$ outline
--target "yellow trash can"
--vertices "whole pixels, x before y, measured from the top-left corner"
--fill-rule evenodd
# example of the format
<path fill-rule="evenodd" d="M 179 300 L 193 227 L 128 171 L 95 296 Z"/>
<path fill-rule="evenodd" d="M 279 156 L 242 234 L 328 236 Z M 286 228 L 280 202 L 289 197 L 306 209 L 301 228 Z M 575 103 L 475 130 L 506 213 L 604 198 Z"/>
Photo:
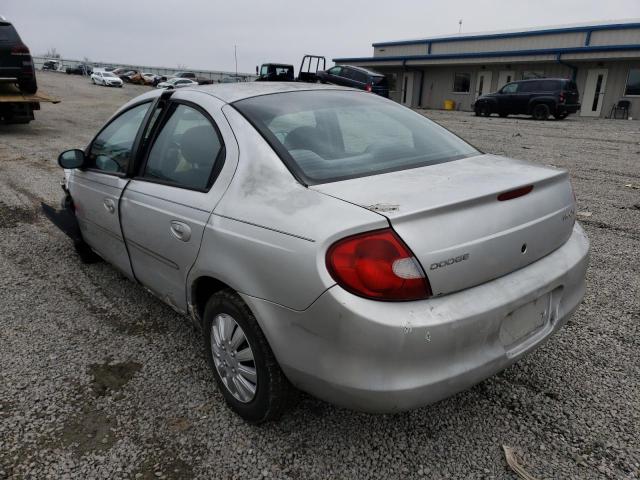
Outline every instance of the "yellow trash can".
<path fill-rule="evenodd" d="M 444 103 L 444 109 L 447 110 L 454 110 L 455 108 L 455 102 L 452 100 L 445 100 Z"/>

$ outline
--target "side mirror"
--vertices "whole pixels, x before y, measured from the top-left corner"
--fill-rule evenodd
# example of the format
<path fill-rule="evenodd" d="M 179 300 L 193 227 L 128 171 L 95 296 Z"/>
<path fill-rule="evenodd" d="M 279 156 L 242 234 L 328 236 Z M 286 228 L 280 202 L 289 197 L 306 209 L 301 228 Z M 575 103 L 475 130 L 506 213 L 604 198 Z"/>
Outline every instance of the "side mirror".
<path fill-rule="evenodd" d="M 259 68 L 256 64 L 255 71 L 256 71 L 256 75 L 260 74 L 259 73 Z"/>
<path fill-rule="evenodd" d="M 83 151 L 79 149 L 71 149 L 73 150 L 68 150 L 61 153 L 58 158 L 58 164 L 64 169 L 73 169 L 80 168 L 84 165 L 85 161 L 85 155 Z"/>

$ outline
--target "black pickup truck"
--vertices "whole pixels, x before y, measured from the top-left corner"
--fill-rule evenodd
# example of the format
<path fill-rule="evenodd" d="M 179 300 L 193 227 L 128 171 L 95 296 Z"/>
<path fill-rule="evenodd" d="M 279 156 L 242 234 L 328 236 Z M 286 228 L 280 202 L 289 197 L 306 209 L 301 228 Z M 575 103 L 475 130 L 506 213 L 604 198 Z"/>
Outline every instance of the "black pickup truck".
<path fill-rule="evenodd" d="M 519 114 L 530 115 L 537 120 L 545 120 L 551 115 L 560 120 L 565 118 L 571 113 L 577 112 L 580 108 L 578 89 L 574 81 L 566 79 L 546 78 L 540 79 L 525 80 L 508 83 L 496 92 L 480 96 L 474 104 L 475 115 L 490 116 L 493 112 L 503 117 L 512 114 Z"/>

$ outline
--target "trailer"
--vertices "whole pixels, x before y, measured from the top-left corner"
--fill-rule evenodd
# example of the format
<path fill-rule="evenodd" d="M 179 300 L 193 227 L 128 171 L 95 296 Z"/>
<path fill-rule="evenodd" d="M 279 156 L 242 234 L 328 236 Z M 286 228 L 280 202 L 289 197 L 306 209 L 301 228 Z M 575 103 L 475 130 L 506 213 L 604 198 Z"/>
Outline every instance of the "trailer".
<path fill-rule="evenodd" d="M 280 81 L 291 82 L 296 81 L 301 82 L 314 83 L 318 82 L 317 72 L 326 68 L 326 60 L 324 56 L 312 55 L 306 54 L 303 58 L 300 67 L 299 74 L 297 78 L 295 76 L 294 66 L 289 64 L 275 63 L 263 63 L 259 69 L 256 65 L 256 73 L 258 77 L 255 81 Z"/>
<path fill-rule="evenodd" d="M 34 119 L 34 110 L 40 110 L 40 103 L 51 103 L 55 104 L 60 102 L 60 100 L 39 91 L 33 94 L 28 94 L 20 91 L 15 85 L 8 83 L 0 83 L 0 124 L 27 124 Z"/>

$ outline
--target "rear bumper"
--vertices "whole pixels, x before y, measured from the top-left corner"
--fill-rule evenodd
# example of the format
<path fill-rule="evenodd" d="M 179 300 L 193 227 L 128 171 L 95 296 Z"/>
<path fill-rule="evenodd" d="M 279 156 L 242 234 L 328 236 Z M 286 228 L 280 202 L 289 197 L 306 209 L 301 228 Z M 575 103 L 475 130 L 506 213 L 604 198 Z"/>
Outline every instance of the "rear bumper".
<path fill-rule="evenodd" d="M 527 352 L 532 351 L 563 325 L 580 303 L 584 295 L 589 243 L 581 227 L 576 224 L 572 236 L 562 247 L 531 265 L 487 283 L 452 294 L 423 301 L 397 303 L 377 302 L 357 297 L 336 286 L 326 290 L 306 311 L 294 311 L 261 299 L 243 297 L 258 319 L 284 372 L 294 385 L 322 399 L 341 406 L 369 412 L 395 412 L 423 406 L 461 391 L 506 368 Z M 505 344 L 504 326 L 511 313 L 541 298 L 548 299 L 549 313 L 541 326 L 531 333 Z"/>
<path fill-rule="evenodd" d="M 569 113 L 575 113 L 580 109 L 581 105 L 582 104 L 576 103 L 578 104 L 560 104 L 557 108 L 558 110 L 563 111 Z"/>

